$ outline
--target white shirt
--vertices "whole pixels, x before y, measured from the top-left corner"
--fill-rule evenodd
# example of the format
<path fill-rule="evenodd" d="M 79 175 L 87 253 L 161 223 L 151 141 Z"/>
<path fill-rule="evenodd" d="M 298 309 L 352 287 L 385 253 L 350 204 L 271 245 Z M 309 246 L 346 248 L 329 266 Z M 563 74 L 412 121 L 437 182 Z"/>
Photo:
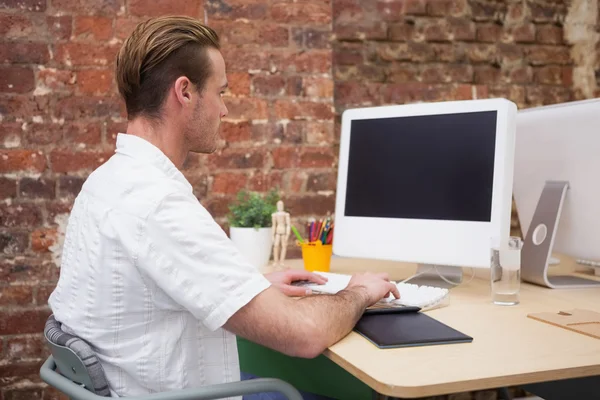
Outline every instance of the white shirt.
<path fill-rule="evenodd" d="M 224 232 L 193 194 L 191 185 L 169 159 L 157 147 L 134 135 L 118 134 L 116 154 L 89 176 L 76 199 L 68 222 L 62 256 L 60 277 L 57 287 L 50 297 L 49 304 L 57 320 L 63 324 L 63 329 L 86 340 L 96 352 L 107 376 L 113 396 L 132 396 L 241 380 L 235 335 L 220 328 L 235 312 L 271 284 L 257 269 L 245 261 Z"/>

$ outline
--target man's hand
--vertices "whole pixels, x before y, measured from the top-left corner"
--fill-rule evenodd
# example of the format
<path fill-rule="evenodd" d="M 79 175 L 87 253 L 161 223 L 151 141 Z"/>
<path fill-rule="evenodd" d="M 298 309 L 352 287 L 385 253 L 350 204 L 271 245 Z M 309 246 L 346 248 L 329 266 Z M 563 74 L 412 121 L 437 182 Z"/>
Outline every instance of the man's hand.
<path fill-rule="evenodd" d="M 303 296 L 311 294 L 311 290 L 300 286 L 292 286 L 291 283 L 295 281 L 299 281 L 303 280 L 313 282 L 317 284 L 326 284 L 327 279 L 320 275 L 303 270 L 299 270 L 289 269 L 289 270 L 274 272 L 265 274 L 265 277 L 271 282 L 273 286 L 279 289 L 283 293 L 288 296 Z"/>
<path fill-rule="evenodd" d="M 349 290 L 359 290 L 366 295 L 367 307 L 374 304 L 383 298 L 388 297 L 391 292 L 395 298 L 400 298 L 400 295 L 397 286 L 389 280 L 388 274 L 384 273 L 371 273 L 370 272 L 353 275 L 346 288 Z"/>

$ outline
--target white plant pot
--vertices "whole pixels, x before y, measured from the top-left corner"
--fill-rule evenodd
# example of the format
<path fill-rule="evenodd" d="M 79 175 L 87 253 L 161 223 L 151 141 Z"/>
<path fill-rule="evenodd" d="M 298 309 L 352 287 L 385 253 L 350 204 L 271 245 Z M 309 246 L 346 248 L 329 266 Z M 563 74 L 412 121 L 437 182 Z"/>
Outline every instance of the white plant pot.
<path fill-rule="evenodd" d="M 272 240 L 272 227 L 255 229 L 256 228 L 250 228 L 230 227 L 230 238 L 243 256 L 254 266 L 260 271 L 263 272 L 269 261 L 272 250 L 273 241 Z"/>

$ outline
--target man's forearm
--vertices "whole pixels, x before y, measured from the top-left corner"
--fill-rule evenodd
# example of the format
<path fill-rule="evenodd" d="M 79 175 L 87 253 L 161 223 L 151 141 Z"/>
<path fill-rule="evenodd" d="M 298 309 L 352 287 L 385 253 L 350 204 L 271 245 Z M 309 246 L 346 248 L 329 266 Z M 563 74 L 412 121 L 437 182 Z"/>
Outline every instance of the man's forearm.
<path fill-rule="evenodd" d="M 323 339 L 323 346 L 328 347 L 338 341 L 349 333 L 354 327 L 368 305 L 368 297 L 361 286 L 350 289 L 343 290 L 334 295 L 320 294 L 306 297 L 298 300 L 298 305 L 302 307 L 303 314 L 314 323 L 319 339 Z"/>

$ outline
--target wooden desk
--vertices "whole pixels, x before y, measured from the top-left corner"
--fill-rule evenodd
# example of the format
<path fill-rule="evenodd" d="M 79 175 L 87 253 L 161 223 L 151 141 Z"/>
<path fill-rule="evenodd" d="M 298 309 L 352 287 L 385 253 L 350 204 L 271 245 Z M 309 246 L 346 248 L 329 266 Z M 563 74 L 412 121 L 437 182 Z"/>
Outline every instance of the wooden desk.
<path fill-rule="evenodd" d="M 600 340 L 527 318 L 528 313 L 566 310 L 578 308 L 600 311 L 600 289 L 587 289 L 567 290 L 549 289 L 522 283 L 520 304 L 516 306 L 498 306 L 491 303 L 488 270 L 478 270 L 475 279 L 452 289 L 449 306 L 427 312 L 430 316 L 474 338 L 473 343 L 390 349 L 379 349 L 354 332 L 325 351 L 324 355 L 379 393 L 388 396 L 411 398 L 572 378 L 600 375 Z M 416 270 L 416 265 L 381 261 L 333 258 L 330 272 L 351 273 L 367 270 L 388 272 L 394 281 L 410 276 Z M 561 256 L 562 261 L 561 270 L 573 270 L 575 263 Z M 303 268 L 302 260 L 290 260 L 287 264 L 293 268 Z M 471 269 L 465 269 L 465 281 L 470 278 Z"/>

